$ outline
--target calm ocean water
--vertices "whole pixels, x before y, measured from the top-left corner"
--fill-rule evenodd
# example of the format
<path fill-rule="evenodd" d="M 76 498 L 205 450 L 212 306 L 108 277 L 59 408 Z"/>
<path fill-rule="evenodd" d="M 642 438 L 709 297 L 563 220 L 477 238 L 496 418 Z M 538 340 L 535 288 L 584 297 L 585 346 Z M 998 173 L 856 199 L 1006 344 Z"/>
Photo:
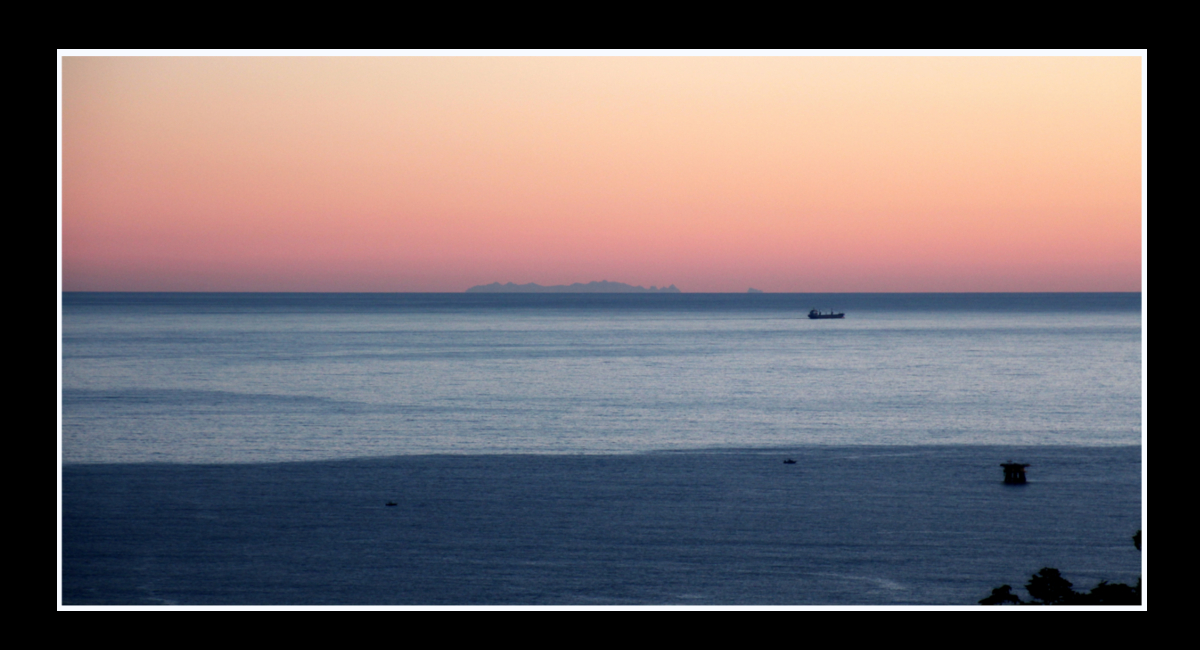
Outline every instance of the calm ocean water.
<path fill-rule="evenodd" d="M 439 453 L 610 453 L 806 444 L 831 445 L 887 444 L 1138 445 L 1141 439 L 1141 315 L 1139 294 L 545 295 L 413 294 L 68 294 L 63 297 L 63 461 L 67 463 L 128 462 L 271 462 Z M 846 311 L 845 320 L 808 320 L 804 314 L 812 307 Z"/>
<path fill-rule="evenodd" d="M 1141 296 L 1137 294 L 902 295 L 64 294 L 62 311 L 62 603 L 67 604 L 782 604 L 973 604 L 1003 582 L 1019 588 L 1041 566 L 1056 566 L 1083 591 L 1100 581 L 1135 582 L 1142 562 L 1128 537 L 1141 525 Z M 1003 486 L 999 461 L 1031 462 L 1029 485 Z M 846 311 L 845 320 L 809 321 L 810 308 Z"/>

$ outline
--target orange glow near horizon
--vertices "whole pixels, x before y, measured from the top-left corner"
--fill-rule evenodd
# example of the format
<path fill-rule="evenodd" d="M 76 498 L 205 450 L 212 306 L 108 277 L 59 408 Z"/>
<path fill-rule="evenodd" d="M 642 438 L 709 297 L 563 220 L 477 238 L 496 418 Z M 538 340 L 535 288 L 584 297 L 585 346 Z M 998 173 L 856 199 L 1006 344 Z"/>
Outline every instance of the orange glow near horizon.
<path fill-rule="evenodd" d="M 456 291 L 496 281 L 550 285 L 606 279 L 644 286 L 674 284 L 686 292 L 954 291 L 1140 291 L 1142 286 L 1142 59 L 1138 57 L 279 57 L 62 57 L 62 284 L 65 291 Z"/>

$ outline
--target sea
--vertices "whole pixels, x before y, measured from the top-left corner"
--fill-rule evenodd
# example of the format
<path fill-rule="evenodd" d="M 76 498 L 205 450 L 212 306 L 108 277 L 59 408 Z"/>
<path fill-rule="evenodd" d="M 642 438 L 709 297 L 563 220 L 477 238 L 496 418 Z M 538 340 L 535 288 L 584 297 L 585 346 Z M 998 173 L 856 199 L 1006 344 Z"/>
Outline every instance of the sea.
<path fill-rule="evenodd" d="M 1144 523 L 1143 307 L 1141 293 L 951 294 L 486 294 L 67 293 L 61 298 L 60 539 L 59 603 L 65 605 L 372 606 L 804 606 L 973 605 L 1004 583 L 1022 598 L 1032 573 L 1053 566 L 1082 592 L 1103 581 L 1137 584 L 1145 561 L 1131 539 Z M 1003 462 L 1028 463 L 1026 484 L 1004 484 Z M 810 309 L 845 312 L 844 319 L 808 319 Z"/>

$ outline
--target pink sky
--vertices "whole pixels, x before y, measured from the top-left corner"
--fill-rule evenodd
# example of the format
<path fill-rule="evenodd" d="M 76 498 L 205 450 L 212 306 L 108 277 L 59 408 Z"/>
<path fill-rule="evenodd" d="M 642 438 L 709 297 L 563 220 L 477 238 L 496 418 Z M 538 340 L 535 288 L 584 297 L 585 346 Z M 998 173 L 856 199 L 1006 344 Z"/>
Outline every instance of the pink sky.
<path fill-rule="evenodd" d="M 61 58 L 62 289 L 68 291 L 456 291 L 491 282 L 562 284 L 604 279 L 645 286 L 674 284 L 684 291 L 1007 291 L 1140 291 L 1142 284 L 1142 57 L 288 57 L 65 57 Z"/>

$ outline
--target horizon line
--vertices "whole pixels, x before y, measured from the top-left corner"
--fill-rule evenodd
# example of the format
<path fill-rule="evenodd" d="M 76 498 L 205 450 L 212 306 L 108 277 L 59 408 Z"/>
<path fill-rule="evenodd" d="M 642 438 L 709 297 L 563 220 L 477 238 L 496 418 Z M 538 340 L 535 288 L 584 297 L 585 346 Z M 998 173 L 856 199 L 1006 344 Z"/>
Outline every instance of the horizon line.
<path fill-rule="evenodd" d="M 457 295 L 461 294 L 482 295 L 617 295 L 781 295 L 808 294 L 851 294 L 874 295 L 884 294 L 895 295 L 930 294 L 951 295 L 974 294 L 1079 294 L 1083 293 L 1102 294 L 1120 294 L 1145 293 L 1141 290 L 1131 291 L 927 291 L 768 291 L 739 291 L 715 292 L 696 291 L 660 292 L 608 292 L 586 291 L 528 292 L 517 291 L 505 292 L 433 291 L 322 291 L 212 290 L 208 291 L 184 290 L 60 290 L 60 294 L 75 293 L 182 294 L 302 294 L 395 295 L 407 294 L 420 295 Z"/>

